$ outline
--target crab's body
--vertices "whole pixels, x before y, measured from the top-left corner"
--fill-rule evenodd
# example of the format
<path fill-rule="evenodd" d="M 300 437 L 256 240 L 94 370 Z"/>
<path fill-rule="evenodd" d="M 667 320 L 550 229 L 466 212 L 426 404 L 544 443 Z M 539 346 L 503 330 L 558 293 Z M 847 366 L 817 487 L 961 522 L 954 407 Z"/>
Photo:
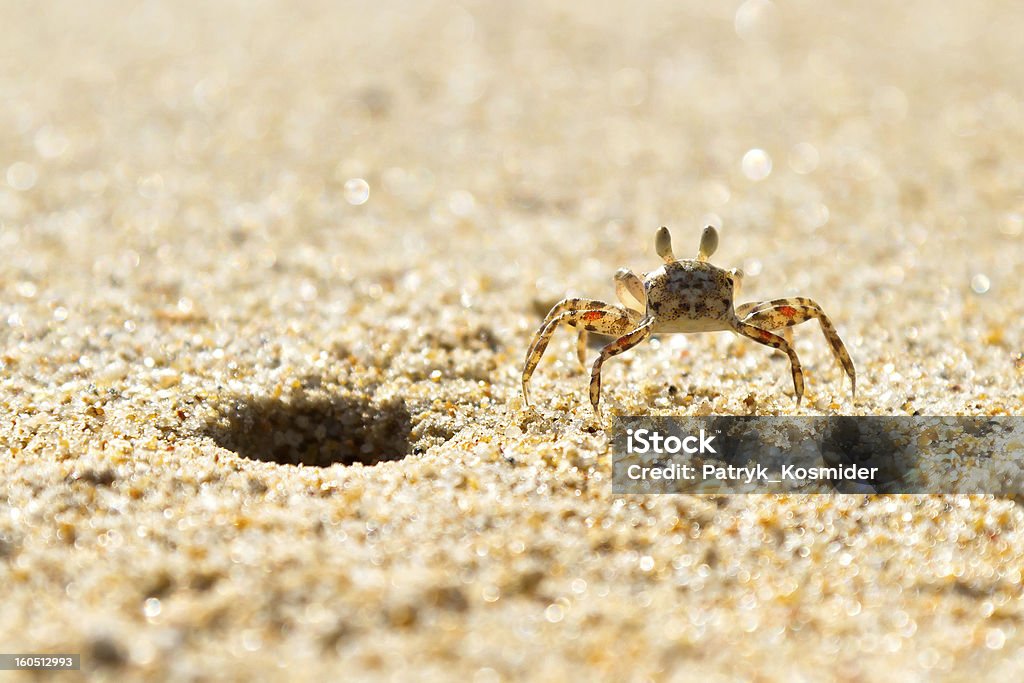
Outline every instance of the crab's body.
<path fill-rule="evenodd" d="M 734 296 L 743 273 L 717 267 L 708 262 L 718 243 L 717 231 L 709 226 L 704 230 L 697 258 L 677 260 L 673 255 L 669 231 L 663 227 L 657 231 L 656 249 L 665 264 L 641 278 L 627 269 L 619 269 L 614 278 L 621 306 L 596 300 L 575 298 L 562 300 L 552 308 L 535 336 L 527 354 L 523 375 L 523 396 L 529 404 L 528 383 L 558 324 L 567 324 L 579 330 L 577 349 L 579 361 L 584 367 L 587 333 L 592 332 L 617 338 L 605 347 L 594 364 L 591 375 L 590 398 L 596 411 L 599 406 L 602 364 L 609 358 L 625 351 L 658 333 L 692 333 L 730 330 L 783 352 L 789 357 L 798 405 L 803 395 L 803 375 L 800 362 L 789 340 L 789 326 L 817 318 L 835 356 L 851 379 L 854 393 L 856 385 L 855 369 L 848 353 L 830 320 L 816 303 L 807 298 L 799 297 L 734 305 Z M 785 328 L 785 339 L 771 331 Z"/>
<path fill-rule="evenodd" d="M 662 266 L 645 277 L 644 286 L 647 297 L 646 315 L 655 321 L 651 333 L 686 333 L 732 330 L 732 321 L 735 316 L 733 308 L 733 274 L 704 261 L 692 260 L 682 260 Z"/>

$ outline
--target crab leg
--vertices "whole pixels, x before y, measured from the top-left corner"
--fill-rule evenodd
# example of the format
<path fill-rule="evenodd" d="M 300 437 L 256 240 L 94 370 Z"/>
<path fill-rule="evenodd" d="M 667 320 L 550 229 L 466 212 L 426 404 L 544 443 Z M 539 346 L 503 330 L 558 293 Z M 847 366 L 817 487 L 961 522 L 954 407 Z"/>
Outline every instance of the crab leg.
<path fill-rule="evenodd" d="M 804 385 L 802 367 L 798 357 L 791 344 L 781 337 L 761 328 L 736 319 L 732 326 L 736 332 L 757 342 L 780 350 L 787 354 L 790 360 L 795 392 L 798 407 L 801 401 L 804 391 Z"/>
<path fill-rule="evenodd" d="M 853 396 L 856 392 L 856 371 L 850 355 L 831 321 L 818 304 L 809 298 L 801 297 L 794 297 L 741 305 L 735 311 L 742 321 L 768 330 L 787 329 L 791 326 L 817 318 L 826 339 L 834 356 L 851 380 Z"/>
<path fill-rule="evenodd" d="M 614 279 L 616 294 L 626 312 L 635 323 L 639 322 L 646 307 L 646 295 L 642 279 L 629 269 L 621 268 L 615 274 Z M 578 362 L 582 368 L 586 370 L 586 352 L 588 337 L 588 331 L 584 328 L 580 328 L 578 333 L 576 350 Z M 621 307 L 614 307 L 618 310 Z"/>
<path fill-rule="evenodd" d="M 576 354 L 578 362 L 583 369 L 586 369 L 586 352 L 589 333 L 585 328 L 579 328 L 578 331 L 576 346 Z"/>
<path fill-rule="evenodd" d="M 626 311 L 634 322 L 639 322 L 646 307 L 646 295 L 642 279 L 629 269 L 619 268 L 614 277 L 616 294 Z M 578 362 L 582 368 L 586 369 L 586 351 L 588 339 L 588 331 L 584 328 L 580 328 L 578 333 L 576 350 Z"/>
<path fill-rule="evenodd" d="M 588 339 L 588 333 L 591 331 L 601 334 L 607 334 L 618 335 L 622 333 L 622 329 L 612 333 L 603 333 L 598 330 L 593 329 L 570 322 L 570 325 L 578 328 L 577 344 L 576 348 L 577 358 L 580 365 L 585 371 L 586 367 L 586 351 Z M 611 310 L 619 312 L 624 312 L 632 323 L 631 327 L 639 322 L 642 318 L 642 314 L 634 309 L 628 307 L 624 309 L 614 306 Z"/>
<path fill-rule="evenodd" d="M 615 306 L 604 301 L 593 299 L 570 297 L 560 301 L 553 306 L 545 317 L 541 324 L 540 329 L 552 320 L 567 311 L 588 310 L 603 310 L 615 308 Z"/>
<path fill-rule="evenodd" d="M 651 318 L 646 318 L 636 328 L 605 346 L 596 360 L 591 373 L 590 392 L 590 399 L 595 412 L 599 414 L 599 406 L 601 386 L 601 370 L 604 363 L 608 358 L 622 353 L 641 343 L 649 337 L 655 321 Z"/>
<path fill-rule="evenodd" d="M 528 359 L 532 353 L 534 348 L 540 338 L 540 334 L 551 321 L 567 311 L 582 310 L 617 310 L 618 307 L 596 299 L 572 298 L 567 298 L 560 301 L 553 306 L 542 322 L 527 354 Z M 581 328 L 577 344 L 577 356 L 581 365 L 585 368 L 585 351 L 587 340 L 586 331 Z"/>
<path fill-rule="evenodd" d="M 611 311 L 619 311 L 619 307 L 600 300 L 580 298 L 567 298 L 560 301 L 553 306 L 542 322 L 531 344 L 531 348 L 527 353 L 527 357 L 531 354 L 533 346 L 535 346 L 540 338 L 540 334 L 551 321 L 557 318 L 566 312 L 575 311 L 600 310 Z"/>
<path fill-rule="evenodd" d="M 626 311 L 598 301 L 575 300 L 598 304 L 602 307 L 580 310 L 568 310 L 549 317 L 536 334 L 526 356 L 522 379 L 524 399 L 529 406 L 528 382 L 542 357 L 556 328 L 561 324 L 568 324 L 582 328 L 582 331 L 591 331 L 614 336 L 623 334 L 633 327 L 634 322 Z"/>
<path fill-rule="evenodd" d="M 767 309 L 768 302 L 750 302 L 735 307 L 735 313 L 740 320 L 751 322 L 751 316 L 755 313 Z M 794 342 L 792 330 L 791 326 L 785 326 L 781 328 L 781 334 L 787 342 L 792 345 Z M 780 329 L 769 325 L 758 325 L 773 331 L 777 331 Z"/>

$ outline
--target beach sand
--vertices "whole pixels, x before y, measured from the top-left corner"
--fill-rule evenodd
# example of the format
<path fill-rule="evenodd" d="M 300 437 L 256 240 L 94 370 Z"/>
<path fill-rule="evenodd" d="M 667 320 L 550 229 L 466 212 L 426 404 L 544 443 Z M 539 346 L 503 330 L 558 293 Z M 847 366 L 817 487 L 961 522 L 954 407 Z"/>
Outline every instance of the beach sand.
<path fill-rule="evenodd" d="M 1024 410 L 1024 137 L 1024 10 L 1013 3 L 736 3 L 127 3 L 0 4 L 0 305 L 0 652 L 76 652 L 93 679 L 821 680 L 1010 680 L 1024 676 L 1024 513 L 1015 501 L 988 496 L 611 496 L 609 430 L 613 415 L 1014 415 Z M 814 322 L 794 329 L 808 390 L 797 408 L 786 358 L 730 333 L 662 336 L 605 364 L 601 419 L 593 415 L 571 335 L 560 330 L 532 380 L 533 409 L 525 408 L 519 384 L 526 347 L 549 306 L 568 294 L 614 301 L 613 272 L 655 269 L 654 229 L 670 226 L 677 255 L 694 255 L 705 223 L 720 227 L 716 265 L 745 269 L 742 301 L 801 295 L 817 300 L 834 321 L 859 370 L 856 400 Z"/>

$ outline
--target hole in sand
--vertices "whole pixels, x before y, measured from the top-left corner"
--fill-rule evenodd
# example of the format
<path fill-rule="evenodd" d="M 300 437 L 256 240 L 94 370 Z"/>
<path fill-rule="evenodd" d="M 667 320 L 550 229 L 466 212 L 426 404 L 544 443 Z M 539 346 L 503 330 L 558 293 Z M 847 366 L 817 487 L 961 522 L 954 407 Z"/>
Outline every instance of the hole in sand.
<path fill-rule="evenodd" d="M 370 465 L 385 461 L 401 459 L 410 453 L 411 414 L 400 400 L 374 401 L 366 397 L 346 396 L 327 399 L 299 395 L 288 400 L 240 398 L 222 409 L 222 418 L 210 425 L 207 433 L 222 447 L 250 459 L 287 464 L 322 466 L 359 463 Z"/>

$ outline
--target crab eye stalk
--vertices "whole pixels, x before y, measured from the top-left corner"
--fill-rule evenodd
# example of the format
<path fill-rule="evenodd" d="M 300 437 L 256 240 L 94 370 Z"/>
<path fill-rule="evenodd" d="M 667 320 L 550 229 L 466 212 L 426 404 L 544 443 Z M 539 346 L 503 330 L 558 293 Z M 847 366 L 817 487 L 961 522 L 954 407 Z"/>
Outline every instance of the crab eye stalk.
<path fill-rule="evenodd" d="M 698 255 L 698 260 L 703 261 L 707 261 L 717 248 L 718 244 L 718 235 L 717 231 L 714 227 L 710 225 L 704 228 L 701 239 Z"/>
<path fill-rule="evenodd" d="M 656 253 L 667 263 L 672 263 L 676 260 L 672 251 L 671 236 L 667 227 L 663 226 L 658 229 L 656 236 Z"/>

